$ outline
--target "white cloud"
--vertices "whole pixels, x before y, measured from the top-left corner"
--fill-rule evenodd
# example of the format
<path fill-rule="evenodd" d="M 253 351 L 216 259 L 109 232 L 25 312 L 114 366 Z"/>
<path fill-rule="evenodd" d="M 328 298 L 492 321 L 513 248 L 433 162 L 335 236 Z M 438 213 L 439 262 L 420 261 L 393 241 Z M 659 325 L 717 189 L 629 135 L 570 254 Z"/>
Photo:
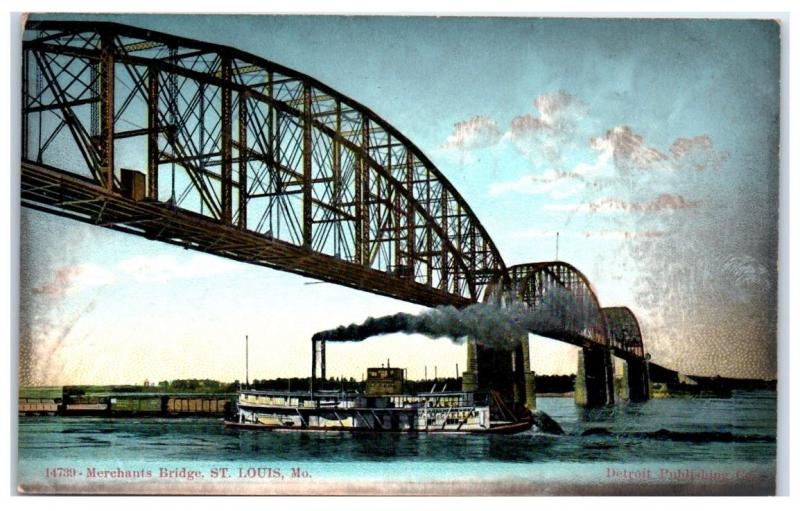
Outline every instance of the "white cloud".
<path fill-rule="evenodd" d="M 703 202 L 689 200 L 678 194 L 663 193 L 647 201 L 631 202 L 617 198 L 603 198 L 589 203 L 569 204 L 547 204 L 542 208 L 552 211 L 577 211 L 589 213 L 629 212 L 640 213 L 651 213 L 670 212 L 698 207 Z"/>
<path fill-rule="evenodd" d="M 467 152 L 472 150 L 486 148 L 494 145 L 498 143 L 502 137 L 502 133 L 497 124 L 493 119 L 483 116 L 475 116 L 465 121 L 457 122 L 454 126 L 453 134 L 448 136 L 447 140 L 441 147 L 441 149 L 450 149 Z"/>
<path fill-rule="evenodd" d="M 537 175 L 526 175 L 514 180 L 497 182 L 490 186 L 490 195 L 497 196 L 509 193 L 515 193 L 531 195 L 538 194 L 548 194 L 555 199 L 560 199 L 572 196 L 588 189 L 596 189 L 600 183 L 611 179 L 611 171 L 608 166 L 611 156 L 611 151 L 604 151 L 596 155 L 594 162 L 581 162 L 575 165 L 572 169 L 563 171 L 552 169 L 548 169 Z"/>
<path fill-rule="evenodd" d="M 240 263 L 206 255 L 196 255 L 181 261 L 170 255 L 136 256 L 120 261 L 113 269 L 91 263 L 67 265 L 55 268 L 47 281 L 31 288 L 32 294 L 44 297 L 52 303 L 76 292 L 127 282 L 166 282 L 174 279 L 201 278 L 238 270 Z"/>
<path fill-rule="evenodd" d="M 514 147 L 532 161 L 561 162 L 563 154 L 567 149 L 577 147 L 579 140 L 583 140 L 578 134 L 579 121 L 589 112 L 586 106 L 574 95 L 562 90 L 543 94 L 534 98 L 533 105 L 537 112 L 520 115 L 513 118 L 510 126 L 505 132 L 501 130 L 496 121 L 486 116 L 477 115 L 455 124 L 453 131 L 438 149 L 455 152 L 461 158 L 469 158 L 472 151 L 495 146 L 503 140 L 510 140 Z"/>
<path fill-rule="evenodd" d="M 80 265 L 80 272 L 76 278 L 76 287 L 100 287 L 113 284 L 117 282 L 117 278 L 113 272 L 101 266 L 94 264 L 84 264 Z"/>
<path fill-rule="evenodd" d="M 178 261 L 175 257 L 168 255 L 161 255 L 157 256 L 135 256 L 122 261 L 117 265 L 118 269 L 136 282 L 165 282 L 176 279 L 201 278 L 237 270 L 239 263 L 207 255 L 194 255 L 186 261 Z"/>
<path fill-rule="evenodd" d="M 670 148 L 673 163 L 678 167 L 682 169 L 694 170 L 700 172 L 708 170 L 715 171 L 719 170 L 729 157 L 728 151 L 720 151 L 716 150 L 712 141 L 708 135 L 700 135 L 690 138 L 679 138 L 674 141 Z"/>
<path fill-rule="evenodd" d="M 609 240 L 621 240 L 647 238 L 657 238 L 663 236 L 665 232 L 657 231 L 636 231 L 609 230 L 605 231 L 585 232 L 584 235 L 587 238 Z"/>
<path fill-rule="evenodd" d="M 679 182 L 673 177 L 675 172 L 693 170 L 696 176 L 707 170 L 719 170 L 728 157 L 728 153 L 716 150 L 710 136 L 704 135 L 675 139 L 668 151 L 661 151 L 646 143 L 643 137 L 625 125 L 608 129 L 604 136 L 592 138 L 588 147 L 594 150 L 594 158 L 590 161 L 580 161 L 567 170 L 548 169 L 542 172 L 526 175 L 513 180 L 497 182 L 490 187 L 490 195 L 496 196 L 508 193 L 531 194 L 546 194 L 557 200 L 581 194 L 588 198 L 595 197 L 601 192 L 622 197 L 661 193 L 653 204 L 631 202 L 621 199 L 608 198 L 585 204 L 555 204 L 547 206 L 549 210 L 594 212 L 603 211 L 621 211 L 648 212 L 683 209 L 696 206 L 696 202 L 682 200 L 680 195 L 665 192 L 681 190 L 688 195 L 694 191 L 692 180 L 685 173 Z"/>
<path fill-rule="evenodd" d="M 671 145 L 668 152 L 663 152 L 647 144 L 641 135 L 636 133 L 629 126 L 618 126 L 609 129 L 603 137 L 596 137 L 591 140 L 591 147 L 601 152 L 611 151 L 616 168 L 622 172 L 637 170 L 659 170 L 672 171 L 689 169 L 698 171 L 711 170 L 719 170 L 728 157 L 728 153 L 716 150 L 712 141 L 708 135 L 700 135 L 689 138 L 677 138 Z"/>
<path fill-rule="evenodd" d="M 36 295 L 43 295 L 52 299 L 59 299 L 77 290 L 105 286 L 117 282 L 113 272 L 94 264 L 87 263 L 63 266 L 55 268 L 54 273 L 48 281 L 32 288 L 32 293 Z"/>
<path fill-rule="evenodd" d="M 566 172 L 559 172 L 551 169 L 544 172 L 541 176 L 527 175 L 515 180 L 500 182 L 492 184 L 490 188 L 490 195 L 497 196 L 509 193 L 530 194 L 528 195 L 549 193 L 552 197 L 557 199 L 570 196 L 576 193 L 580 188 L 580 184 L 572 180 L 576 176 Z"/>
<path fill-rule="evenodd" d="M 644 141 L 642 136 L 636 133 L 628 126 L 618 126 L 608 130 L 604 136 L 593 138 L 590 147 L 601 152 L 610 152 L 613 156 L 615 166 L 620 170 L 625 171 L 633 169 L 646 170 L 660 168 L 665 168 L 669 161 L 669 157 L 656 149 L 648 146 Z"/>
<path fill-rule="evenodd" d="M 557 92 L 543 94 L 535 98 L 533 104 L 538 112 L 538 116 L 530 113 L 515 117 L 512 121 L 510 129 L 504 136 L 511 140 L 517 150 L 535 162 L 544 161 L 555 163 L 562 161 L 565 150 L 576 147 L 579 123 L 585 116 L 588 111 L 586 105 L 573 95 L 562 90 Z"/>

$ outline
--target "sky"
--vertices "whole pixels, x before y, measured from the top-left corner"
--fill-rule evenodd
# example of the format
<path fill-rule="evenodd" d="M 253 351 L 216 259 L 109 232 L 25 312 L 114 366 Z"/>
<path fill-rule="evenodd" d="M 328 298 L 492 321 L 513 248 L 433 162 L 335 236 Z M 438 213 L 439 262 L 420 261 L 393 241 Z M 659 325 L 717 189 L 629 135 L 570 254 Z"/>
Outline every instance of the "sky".
<path fill-rule="evenodd" d="M 776 316 L 778 199 L 779 27 L 773 22 L 737 20 L 616 20 L 511 18 L 260 17 L 91 15 L 76 18 L 110 20 L 240 48 L 310 75 L 372 109 L 415 143 L 457 188 L 486 228 L 508 265 L 554 259 L 559 232 L 558 258 L 577 267 L 589 278 L 602 306 L 628 305 L 640 321 L 646 350 L 657 363 L 690 374 L 773 378 L 776 370 Z M 309 374 L 311 335 L 316 331 L 385 314 L 422 311 L 422 307 L 273 270 L 238 263 L 23 209 L 21 253 L 23 384 L 126 383 L 191 377 L 230 380 L 244 378 L 244 336 L 250 335 L 250 379 Z M 389 358 L 393 366 L 409 368 L 409 377 L 452 376 L 465 367 L 465 348 L 443 339 L 395 335 L 328 347 L 328 374 L 356 377 Z M 537 374 L 575 373 L 576 349 L 554 341 L 532 336 L 532 365 Z"/>

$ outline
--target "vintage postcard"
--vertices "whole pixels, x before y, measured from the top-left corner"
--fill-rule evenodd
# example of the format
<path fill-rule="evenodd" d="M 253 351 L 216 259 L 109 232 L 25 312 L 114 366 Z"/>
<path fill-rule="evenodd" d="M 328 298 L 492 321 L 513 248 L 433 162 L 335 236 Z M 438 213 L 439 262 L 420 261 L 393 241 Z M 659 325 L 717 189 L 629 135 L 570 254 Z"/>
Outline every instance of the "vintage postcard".
<path fill-rule="evenodd" d="M 34 14 L 25 18 L 20 64 L 21 231 L 17 488 L 23 494 L 533 495 L 773 495 L 776 478 L 777 319 L 781 24 L 771 19 L 613 19 L 505 17 Z"/>

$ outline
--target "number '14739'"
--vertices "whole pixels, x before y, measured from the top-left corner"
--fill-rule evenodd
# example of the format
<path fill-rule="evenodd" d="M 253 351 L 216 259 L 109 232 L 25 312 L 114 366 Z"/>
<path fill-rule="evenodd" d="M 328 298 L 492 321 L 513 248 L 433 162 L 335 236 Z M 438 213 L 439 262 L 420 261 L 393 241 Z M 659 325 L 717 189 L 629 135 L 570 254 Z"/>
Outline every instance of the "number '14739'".
<path fill-rule="evenodd" d="M 63 468 L 58 467 L 54 468 L 46 468 L 46 478 L 63 478 L 76 477 L 77 473 L 76 469 L 72 468 Z"/>

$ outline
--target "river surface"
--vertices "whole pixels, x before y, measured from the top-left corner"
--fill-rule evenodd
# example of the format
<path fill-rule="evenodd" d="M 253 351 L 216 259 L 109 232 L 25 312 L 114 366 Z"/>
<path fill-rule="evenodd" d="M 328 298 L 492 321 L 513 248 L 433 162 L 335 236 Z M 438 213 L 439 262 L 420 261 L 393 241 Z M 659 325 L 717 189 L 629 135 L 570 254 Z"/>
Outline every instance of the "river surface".
<path fill-rule="evenodd" d="M 151 483 L 158 493 L 185 483 L 214 485 L 215 491 L 282 493 L 287 484 L 304 483 L 328 493 L 335 482 L 429 484 L 461 483 L 479 493 L 497 483 L 515 482 L 518 493 L 561 493 L 570 484 L 582 487 L 615 488 L 612 493 L 642 493 L 699 493 L 773 493 L 776 449 L 776 396 L 773 391 L 736 392 L 731 399 L 655 399 L 643 404 L 624 404 L 586 411 L 565 397 L 539 397 L 536 405 L 560 423 L 566 434 L 559 437 L 529 432 L 508 436 L 293 432 L 276 433 L 224 429 L 219 419 L 19 417 L 18 480 L 23 491 L 140 491 Z"/>

